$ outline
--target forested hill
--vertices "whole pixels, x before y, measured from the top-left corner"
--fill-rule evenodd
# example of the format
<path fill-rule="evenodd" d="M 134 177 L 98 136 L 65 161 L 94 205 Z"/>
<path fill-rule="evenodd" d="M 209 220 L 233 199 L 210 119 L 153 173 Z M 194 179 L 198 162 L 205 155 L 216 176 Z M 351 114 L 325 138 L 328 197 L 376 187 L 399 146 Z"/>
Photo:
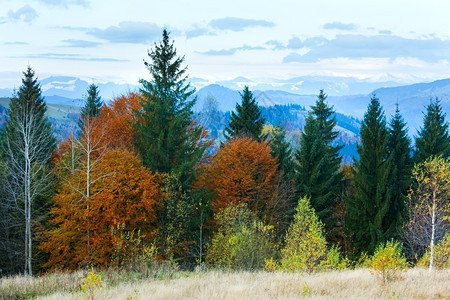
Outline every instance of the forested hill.
<path fill-rule="evenodd" d="M 280 126 L 286 130 L 288 138 L 294 148 L 298 147 L 301 132 L 305 123 L 305 120 L 308 114 L 308 110 L 300 105 L 291 104 L 287 105 L 260 106 L 262 114 L 266 121 L 266 125 L 270 124 L 274 126 Z M 336 128 L 340 133 L 335 143 L 345 145 L 341 152 L 345 163 L 351 163 L 353 157 L 357 158 L 356 145 L 359 140 L 359 136 L 360 120 L 336 112 L 336 118 L 337 124 Z M 197 115 L 198 122 L 210 131 L 210 136 L 219 142 L 224 140 L 223 130 L 229 121 L 230 111 L 224 112 L 218 109 L 204 108 Z"/>
<path fill-rule="evenodd" d="M 281 126 L 287 131 L 287 135 L 293 147 L 298 147 L 300 132 L 303 128 L 308 112 L 302 105 L 289 104 L 285 105 L 261 106 L 262 114 L 266 120 L 266 123 L 275 126 Z M 79 115 L 79 107 L 75 106 L 60 104 L 52 104 L 51 102 L 48 106 L 48 115 L 56 136 L 60 140 L 64 139 L 71 133 L 78 129 L 77 122 Z M 356 148 L 356 144 L 359 139 L 359 131 L 360 121 L 354 118 L 338 113 L 336 114 L 337 124 L 337 128 L 340 132 L 340 134 L 335 142 L 346 146 L 340 151 L 344 158 L 344 162 L 350 163 L 353 157 L 357 157 Z M 196 114 L 197 118 L 201 124 L 207 128 L 210 132 L 211 137 L 217 139 L 217 143 L 224 141 L 223 130 L 229 121 L 230 111 L 225 112 L 218 110 L 205 110 Z M 9 98 L 0 98 L 0 124 L 3 124 L 5 118 L 7 113 L 7 108 L 9 104 Z"/>
<path fill-rule="evenodd" d="M 428 83 L 422 83 L 395 87 L 379 88 L 367 94 L 355 95 L 329 95 L 327 99 L 329 104 L 333 106 L 336 112 L 361 119 L 366 111 L 371 97 L 374 93 L 379 99 L 384 110 L 388 121 L 395 112 L 397 103 L 401 113 L 408 125 L 410 137 L 414 136 L 422 125 L 425 106 L 429 104 L 431 99 L 439 98 L 444 112 L 450 112 L 450 79 L 444 79 Z M 297 94 L 279 90 L 259 90 L 255 89 L 253 93 L 260 106 L 268 107 L 275 105 L 281 105 L 296 104 L 308 109 L 315 103 L 319 89 L 316 94 Z M 217 104 L 218 109 L 224 111 L 234 109 L 236 103 L 240 101 L 239 91 L 215 84 L 201 88 L 196 94 L 198 98 L 196 110 L 203 110 L 205 102 L 211 101 L 207 99 L 213 98 Z M 328 93 L 327 88 L 323 92 Z"/>

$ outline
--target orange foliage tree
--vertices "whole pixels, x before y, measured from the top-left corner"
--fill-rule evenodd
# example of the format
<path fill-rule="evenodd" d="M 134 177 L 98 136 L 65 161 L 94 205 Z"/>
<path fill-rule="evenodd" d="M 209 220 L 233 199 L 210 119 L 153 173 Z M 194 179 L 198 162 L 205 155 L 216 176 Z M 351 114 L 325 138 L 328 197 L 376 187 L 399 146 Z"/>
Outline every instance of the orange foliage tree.
<path fill-rule="evenodd" d="M 108 143 L 108 148 L 124 148 L 131 151 L 133 148 L 132 141 L 135 135 L 133 127 L 132 129 L 131 122 L 134 116 L 134 111 L 137 111 L 141 109 L 140 101 L 141 101 L 140 95 L 136 93 L 129 93 L 128 95 L 119 97 L 113 100 L 109 105 L 105 105 L 101 108 L 99 118 L 98 116 L 98 121 L 104 128 Z"/>
<path fill-rule="evenodd" d="M 87 137 L 83 137 L 78 141 L 65 143 L 60 149 L 66 151 L 58 155 L 56 172 L 61 175 L 60 184 L 55 197 L 55 202 L 50 223 L 54 226 L 48 233 L 47 241 L 42 244 L 41 249 L 50 254 L 49 261 L 43 266 L 54 268 L 65 268 L 74 269 L 87 265 L 105 266 L 111 263 L 111 257 L 120 241 L 120 237 L 114 236 L 113 230 L 120 227 L 121 231 L 130 232 L 138 229 L 142 237 L 147 240 L 154 235 L 156 228 L 156 213 L 159 194 L 157 179 L 145 168 L 134 154 L 126 149 L 100 150 L 90 153 L 82 150 L 102 144 L 100 140 L 91 139 L 91 147 L 87 146 Z"/>
<path fill-rule="evenodd" d="M 278 165 L 276 159 L 272 157 L 270 148 L 266 142 L 258 142 L 250 138 L 239 138 L 230 141 L 223 146 L 212 159 L 210 164 L 205 166 L 199 181 L 203 184 L 212 195 L 211 206 L 216 213 L 227 206 L 232 203 L 236 204 L 247 203 L 248 207 L 267 223 L 275 225 L 283 218 L 283 211 L 286 207 L 287 203 L 280 190 L 279 186 L 280 180 L 280 175 L 277 170 Z"/>

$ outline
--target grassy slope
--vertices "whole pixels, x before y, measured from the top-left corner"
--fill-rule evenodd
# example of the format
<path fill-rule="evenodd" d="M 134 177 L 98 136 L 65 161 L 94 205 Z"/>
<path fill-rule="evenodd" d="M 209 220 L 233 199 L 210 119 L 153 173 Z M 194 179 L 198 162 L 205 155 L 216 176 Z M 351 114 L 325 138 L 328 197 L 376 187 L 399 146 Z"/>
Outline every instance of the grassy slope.
<path fill-rule="evenodd" d="M 67 119 L 67 114 L 72 113 L 78 113 L 80 109 L 79 108 L 79 107 L 67 105 L 59 104 L 47 104 L 48 116 L 55 119 L 60 120 Z M 0 98 L 0 106 L 7 108 L 9 107 L 10 99 L 11 98 Z"/>

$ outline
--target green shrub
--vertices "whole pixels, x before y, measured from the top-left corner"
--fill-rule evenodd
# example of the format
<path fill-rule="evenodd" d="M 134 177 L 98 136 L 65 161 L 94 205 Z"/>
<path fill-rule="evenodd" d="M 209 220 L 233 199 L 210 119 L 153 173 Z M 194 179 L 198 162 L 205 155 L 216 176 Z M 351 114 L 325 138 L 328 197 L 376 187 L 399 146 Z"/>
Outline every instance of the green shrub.
<path fill-rule="evenodd" d="M 341 257 L 341 254 L 338 247 L 332 246 L 328 251 L 326 255 L 326 259 L 322 260 L 319 266 L 321 270 L 343 270 L 348 268 L 350 264 L 349 260 L 345 257 Z"/>

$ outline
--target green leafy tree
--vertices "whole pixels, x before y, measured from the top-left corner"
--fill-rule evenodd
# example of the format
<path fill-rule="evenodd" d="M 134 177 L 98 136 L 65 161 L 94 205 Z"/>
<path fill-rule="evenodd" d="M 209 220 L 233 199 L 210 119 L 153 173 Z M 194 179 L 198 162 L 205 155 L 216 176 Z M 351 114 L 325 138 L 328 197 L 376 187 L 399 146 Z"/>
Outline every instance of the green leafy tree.
<path fill-rule="evenodd" d="M 261 115 L 261 111 L 257 104 L 253 94 L 247 86 L 245 86 L 242 93 L 240 93 L 242 100 L 241 104 L 236 104 L 236 112 L 231 112 L 230 121 L 228 125 L 225 129 L 225 137 L 228 139 L 242 137 L 250 137 L 254 139 L 259 141 L 261 139 L 261 135 L 265 120 Z"/>
<path fill-rule="evenodd" d="M 358 147 L 358 152 L 360 157 L 359 161 L 355 163 L 354 174 L 354 180 L 356 191 L 356 196 L 347 199 L 347 220 L 346 218 L 347 231 L 351 237 L 352 243 L 357 253 L 364 251 L 372 254 L 377 245 L 391 238 L 397 231 L 396 220 L 390 220 L 388 212 L 391 205 L 389 178 L 391 167 L 391 161 L 389 158 L 388 147 L 389 133 L 386 124 L 386 119 L 378 98 L 374 95 L 371 100 L 361 125 L 361 143 Z"/>
<path fill-rule="evenodd" d="M 141 79 L 142 109 L 136 112 L 135 121 L 133 127 L 137 133 L 134 143 L 138 152 L 141 156 L 144 164 L 154 172 L 163 173 L 175 172 L 180 175 L 181 182 L 185 186 L 192 181 L 193 169 L 203 154 L 206 147 L 201 142 L 202 128 L 193 124 L 193 113 L 192 109 L 197 99 L 191 97 L 195 91 L 186 80 L 186 68 L 181 68 L 185 57 L 178 57 L 173 43 L 169 39 L 169 33 L 164 28 L 160 44 L 155 44 L 153 49 L 148 54 L 150 61 L 144 63 L 153 78 L 149 81 Z"/>
<path fill-rule="evenodd" d="M 340 186 L 343 176 L 340 170 L 341 157 L 338 153 L 342 146 L 331 146 L 339 133 L 333 130 L 336 124 L 333 110 L 326 102 L 326 94 L 321 90 L 315 106 L 312 106 L 312 111 L 307 118 L 306 123 L 300 141 L 300 148 L 296 151 L 297 165 L 297 178 L 296 182 L 297 190 L 300 196 L 308 196 L 311 200 L 311 204 L 315 210 L 321 221 L 325 224 L 328 233 L 335 224 L 333 216 L 333 208 L 340 193 Z"/>
<path fill-rule="evenodd" d="M 9 210 L 15 212 L 9 225 L 13 227 L 15 232 L 23 231 L 21 243 L 24 250 L 16 253 L 20 253 L 20 259 L 24 265 L 23 269 L 25 274 L 32 275 L 33 247 L 34 234 L 33 229 L 46 214 L 48 206 L 45 200 L 52 186 L 49 163 L 51 155 L 55 147 L 55 139 L 46 114 L 47 107 L 41 94 L 41 89 L 33 70 L 28 66 L 16 97 L 12 98 L 8 112 L 8 118 L 1 133 L 1 149 L 6 172 L 5 188 L 6 192 L 6 201 L 2 203 L 7 206 Z"/>
<path fill-rule="evenodd" d="M 99 95 L 99 90 L 97 85 L 93 84 L 91 84 L 88 88 L 84 107 L 81 108 L 80 118 L 79 125 L 81 129 L 84 125 L 86 119 L 92 117 L 96 117 L 100 115 L 100 109 L 103 105 L 103 101 L 102 101 L 100 96 Z"/>
<path fill-rule="evenodd" d="M 415 139 L 415 149 L 413 158 L 415 163 L 419 163 L 434 155 L 434 156 L 443 155 L 444 158 L 450 156 L 450 138 L 448 130 L 449 123 L 445 121 L 446 114 L 443 111 L 438 98 L 431 102 L 427 107 L 427 112 L 424 118 L 424 122 L 423 126 L 418 133 L 418 135 Z"/>
<path fill-rule="evenodd" d="M 319 219 L 311 205 L 308 197 L 302 197 L 299 201 L 293 221 L 287 232 L 285 240 L 285 245 L 281 252 L 280 269 L 295 272 L 314 272 L 319 270 L 338 269 L 345 268 L 347 261 L 341 258 L 338 248 L 332 247 L 329 251 L 327 248 L 327 243 L 325 239 L 323 223 Z"/>
<path fill-rule="evenodd" d="M 273 241 L 273 226 L 264 225 L 264 223 L 257 218 L 256 214 L 250 211 L 245 204 L 231 204 L 217 214 L 216 219 L 218 226 L 218 231 L 214 236 L 208 250 L 206 261 L 212 265 L 224 268 L 246 270 L 264 269 L 265 261 L 276 254 L 277 246 Z"/>
<path fill-rule="evenodd" d="M 391 121 L 389 127 L 388 151 L 391 158 L 391 168 L 389 176 L 390 194 L 390 205 L 386 219 L 396 228 L 392 237 L 399 238 L 401 234 L 401 230 L 406 218 L 406 208 L 407 196 L 411 181 L 412 170 L 413 164 L 411 156 L 411 143 L 408 134 L 408 128 L 399 111 L 397 106 L 396 112 Z"/>

